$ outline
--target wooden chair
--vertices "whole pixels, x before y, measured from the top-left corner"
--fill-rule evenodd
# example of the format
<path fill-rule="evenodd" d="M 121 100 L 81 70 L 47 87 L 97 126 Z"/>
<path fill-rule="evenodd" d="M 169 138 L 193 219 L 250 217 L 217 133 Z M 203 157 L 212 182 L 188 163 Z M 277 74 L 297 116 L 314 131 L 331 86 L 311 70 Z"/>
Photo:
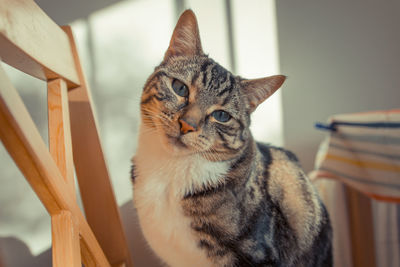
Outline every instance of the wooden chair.
<path fill-rule="evenodd" d="M 24 72 L 47 82 L 48 102 L 48 112 L 49 150 L 46 146 L 19 95 L 0 65 L 0 138 L 11 156 L 51 216 L 53 262 L 53 266 L 82 266 L 82 261 L 86 267 L 95 266 L 132 266 L 132 262 L 122 226 L 119 212 L 109 178 L 96 125 L 89 88 L 85 80 L 70 27 L 59 27 L 31 0 L 0 0 L 0 57 L 2 61 Z M 74 181 L 74 166 L 75 169 L 86 217 L 77 205 Z"/>

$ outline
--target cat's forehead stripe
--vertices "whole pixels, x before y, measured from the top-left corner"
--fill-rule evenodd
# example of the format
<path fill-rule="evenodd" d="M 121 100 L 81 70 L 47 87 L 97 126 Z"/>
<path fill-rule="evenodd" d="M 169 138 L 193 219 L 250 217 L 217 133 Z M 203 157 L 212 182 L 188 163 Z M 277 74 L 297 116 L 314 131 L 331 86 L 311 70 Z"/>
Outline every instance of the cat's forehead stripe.
<path fill-rule="evenodd" d="M 200 72 L 195 72 L 192 78 L 191 85 L 193 86 L 196 82 L 200 75 Z"/>
<path fill-rule="evenodd" d="M 228 92 L 230 94 L 232 92 L 234 84 L 234 80 L 233 76 L 228 73 L 230 72 L 227 72 L 227 76 L 229 76 L 229 80 L 227 77 L 225 82 L 225 86 L 224 88 L 220 88 L 223 89 L 216 95 L 220 97 L 221 96 Z"/>
<path fill-rule="evenodd" d="M 212 90 L 219 89 L 219 85 L 223 84 L 224 82 L 232 76 L 229 72 L 217 63 L 210 59 L 206 59 L 202 64 L 199 71 L 203 74 L 202 85 L 206 88 Z"/>

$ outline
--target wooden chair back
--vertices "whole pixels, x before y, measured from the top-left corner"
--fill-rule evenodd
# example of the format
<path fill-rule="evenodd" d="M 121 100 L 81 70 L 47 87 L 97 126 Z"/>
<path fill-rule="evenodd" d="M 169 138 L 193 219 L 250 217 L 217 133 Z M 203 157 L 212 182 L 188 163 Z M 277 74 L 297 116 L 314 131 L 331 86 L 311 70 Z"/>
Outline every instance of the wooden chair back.
<path fill-rule="evenodd" d="M 36 78 L 47 81 L 49 148 L 47 147 L 18 93 L 0 65 L 0 138 L 9 153 L 51 216 L 53 265 L 66 267 L 91 266 L 132 266 L 132 262 L 113 190 L 111 184 L 98 133 L 89 88 L 86 82 L 80 63 L 72 32 L 70 27 L 59 27 L 31 0 L 0 0 L 0 60 Z M 76 200 L 76 191 L 74 180 L 74 167 L 86 216 L 81 211 Z"/>

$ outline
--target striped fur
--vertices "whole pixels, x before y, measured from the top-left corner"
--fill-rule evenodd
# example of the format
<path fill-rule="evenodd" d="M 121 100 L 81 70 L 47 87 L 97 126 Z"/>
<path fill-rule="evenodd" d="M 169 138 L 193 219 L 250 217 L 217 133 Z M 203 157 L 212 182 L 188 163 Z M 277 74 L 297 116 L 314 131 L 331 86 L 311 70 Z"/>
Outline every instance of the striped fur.
<path fill-rule="evenodd" d="M 192 11 L 186 11 L 179 20 L 164 60 L 155 70 L 146 83 L 142 95 L 141 108 L 142 120 L 137 151 L 133 161 L 132 175 L 134 186 L 134 200 L 142 229 L 147 241 L 158 256 L 170 266 L 332 266 L 331 231 L 328 215 L 314 188 L 300 167 L 295 156 L 283 149 L 257 143 L 253 139 L 249 129 L 251 112 L 263 101 L 279 88 L 284 79 L 282 75 L 254 80 L 246 80 L 232 74 L 211 59 L 202 52 L 196 20 Z M 175 78 L 187 86 L 189 93 L 187 97 L 178 96 L 172 85 Z M 232 117 L 226 122 L 218 121 L 212 114 L 217 110 L 223 110 Z M 181 122 L 184 118 L 195 130 L 182 133 Z"/>

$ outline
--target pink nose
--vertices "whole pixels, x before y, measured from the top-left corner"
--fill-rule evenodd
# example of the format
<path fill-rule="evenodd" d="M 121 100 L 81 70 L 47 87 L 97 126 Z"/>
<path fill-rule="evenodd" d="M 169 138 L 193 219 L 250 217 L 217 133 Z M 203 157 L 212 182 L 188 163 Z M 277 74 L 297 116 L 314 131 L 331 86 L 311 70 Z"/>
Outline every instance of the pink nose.
<path fill-rule="evenodd" d="M 179 119 L 180 127 L 181 127 L 180 130 L 182 134 L 186 134 L 187 133 L 196 131 L 196 126 L 191 124 L 191 123 L 186 122 L 184 119 Z"/>

